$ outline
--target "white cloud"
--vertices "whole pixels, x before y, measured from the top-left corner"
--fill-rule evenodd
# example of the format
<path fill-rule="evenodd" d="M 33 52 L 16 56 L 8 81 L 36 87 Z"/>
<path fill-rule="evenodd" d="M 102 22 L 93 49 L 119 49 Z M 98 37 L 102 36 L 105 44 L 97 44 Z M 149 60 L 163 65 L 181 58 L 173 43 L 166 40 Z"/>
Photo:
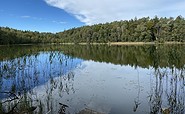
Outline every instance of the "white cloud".
<path fill-rule="evenodd" d="M 26 16 L 21 16 L 21 18 L 31 18 L 31 16 L 30 16 L 24 15 Z"/>
<path fill-rule="evenodd" d="M 53 20 L 52 22 L 54 23 L 61 24 L 66 24 L 68 22 L 62 21 L 57 21 Z"/>
<path fill-rule="evenodd" d="M 169 16 L 175 17 L 179 15 L 185 16 L 185 1 L 183 0 L 45 0 L 46 3 L 50 5 L 64 10 L 69 13 L 73 15 L 82 22 L 83 22 L 88 25 L 99 23 L 111 22 L 112 21 L 130 19 L 136 17 L 140 18 L 141 17 L 145 17 L 147 16 L 154 17 L 155 15 L 160 16 L 164 16 L 171 17 Z"/>
<path fill-rule="evenodd" d="M 36 17 L 32 17 L 32 19 L 43 21 L 41 20 L 46 20 L 44 18 Z"/>
<path fill-rule="evenodd" d="M 68 22 L 63 21 L 58 22 L 61 24 L 66 24 Z"/>

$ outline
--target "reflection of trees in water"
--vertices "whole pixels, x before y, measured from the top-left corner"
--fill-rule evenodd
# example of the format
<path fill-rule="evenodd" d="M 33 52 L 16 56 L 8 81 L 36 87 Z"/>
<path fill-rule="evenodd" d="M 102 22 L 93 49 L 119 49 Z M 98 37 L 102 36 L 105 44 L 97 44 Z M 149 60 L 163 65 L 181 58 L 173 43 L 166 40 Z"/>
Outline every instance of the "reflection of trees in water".
<path fill-rule="evenodd" d="M 110 63 L 110 62 L 114 64 L 129 65 L 137 67 L 138 66 L 142 67 L 147 68 L 150 66 L 157 68 L 158 66 L 163 67 L 172 67 L 172 64 L 173 65 L 178 68 L 184 67 L 183 66 L 185 62 L 185 45 L 132 45 L 115 46 L 101 45 L 45 45 L 47 46 L 41 45 L 37 45 L 35 46 L 21 46 L 1 47 L 0 50 L 0 60 L 4 60 L 17 58 L 20 57 L 24 57 L 25 55 L 30 56 L 33 54 L 36 55 L 41 51 L 61 51 L 66 54 L 75 57 L 102 62 L 106 62 Z"/>
<path fill-rule="evenodd" d="M 74 73 L 70 70 L 74 67 L 75 67 L 76 62 L 75 64 L 72 57 L 63 55 L 59 52 L 49 52 L 42 55 L 42 53 L 35 55 L 29 56 L 25 56 L 21 58 L 17 58 L 12 60 L 8 60 L 0 62 L 1 66 L 0 65 L 1 73 L 0 71 L 1 76 L 0 78 L 1 82 L 0 85 L 1 89 L 0 94 L 4 96 L 1 101 L 0 105 L 3 112 L 8 112 L 12 110 L 13 108 L 14 113 L 23 113 L 22 109 L 26 110 L 30 110 L 33 106 L 37 106 L 37 113 L 41 113 L 48 111 L 53 111 L 53 106 L 57 104 L 53 102 L 53 94 L 56 90 L 61 98 L 65 92 L 69 95 L 70 91 L 75 92 L 73 86 L 74 77 Z M 43 90 L 40 90 L 34 91 L 35 87 L 44 84 L 45 83 Z M 37 94 L 38 91 L 44 92 L 44 98 L 45 95 L 47 99 L 41 100 L 43 98 Z M 13 99 L 15 98 L 9 96 L 8 92 L 15 94 L 16 96 L 19 95 L 18 99 Z M 44 56 L 45 54 L 49 54 L 49 57 L 46 59 L 41 59 L 40 57 Z M 59 77 L 57 78 L 54 77 Z"/>
<path fill-rule="evenodd" d="M 140 66 L 146 68 L 150 66 L 155 67 L 155 74 L 154 84 L 152 83 L 151 91 L 149 97 L 150 113 L 158 113 L 164 108 L 169 109 L 171 113 L 183 113 L 184 111 L 185 93 L 184 89 L 185 83 L 184 78 L 185 72 L 183 67 L 185 62 L 184 55 L 184 45 L 170 45 L 165 46 L 161 45 L 157 46 L 153 45 L 143 46 L 91 46 L 93 45 L 86 46 L 82 46 L 71 45 L 67 46 L 56 47 L 54 45 L 50 50 L 50 52 L 45 52 L 43 53 L 49 54 L 47 61 L 42 60 L 44 64 L 36 64 L 41 62 L 39 57 L 43 52 L 38 53 L 41 48 L 37 47 L 34 52 L 37 53 L 32 55 L 32 50 L 28 48 L 29 52 L 27 56 L 27 50 L 22 51 L 22 49 L 20 48 L 17 55 L 16 54 L 12 57 L 6 57 L 10 55 L 7 53 L 4 61 L 0 62 L 0 90 L 9 90 L 14 93 L 21 92 L 20 101 L 18 99 L 11 102 L 0 103 L 0 108 L 7 112 L 18 103 L 17 110 L 18 112 L 22 111 L 20 109 L 28 110 L 34 106 L 37 106 L 36 112 L 41 114 L 43 113 L 52 112 L 53 113 L 58 112 L 59 107 L 57 101 L 54 101 L 53 97 L 56 95 L 56 90 L 58 95 L 62 98 L 65 94 L 69 94 L 75 92 L 73 85 L 74 76 L 73 72 L 69 72 L 65 74 L 65 72 L 70 70 L 73 65 L 73 58 L 66 56 L 62 56 L 60 52 L 52 51 L 51 50 L 63 50 L 67 54 L 76 57 L 98 61 L 109 62 L 116 64 L 128 65 L 135 66 L 135 67 Z M 41 90 L 33 91 L 33 87 L 37 86 L 43 82 L 49 81 Z M 135 104 L 134 111 L 136 111 L 140 103 L 139 96 L 139 91 L 138 96 L 135 100 Z M 36 91 L 43 91 L 45 96 L 39 96 Z M 3 86 L 5 80 L 10 80 L 9 87 L 7 85 Z M 6 60 L 6 58 L 14 58 L 16 59 Z M 56 81 L 55 76 L 59 76 Z M 1 58 L 2 61 L 5 58 Z M 138 87 L 139 85 L 139 79 L 138 81 Z M 64 77 L 59 77 L 65 75 Z"/>
<path fill-rule="evenodd" d="M 94 61 L 111 63 L 115 64 L 128 65 L 136 67 L 138 66 L 144 68 L 149 68 L 149 66 L 156 67 L 154 68 L 163 67 L 172 67 L 173 65 L 178 68 L 180 68 L 184 66 L 185 62 L 185 45 L 136 45 L 128 45 L 118 46 L 98 45 L 66 45 L 68 46 L 63 46 L 63 52 L 69 55 L 89 60 L 94 60 Z"/>
<path fill-rule="evenodd" d="M 151 87 L 151 91 L 149 96 L 150 112 L 150 113 L 154 114 L 159 113 L 164 113 L 183 114 L 185 111 L 184 109 L 185 105 L 185 87 L 184 89 L 185 84 L 184 77 L 185 73 L 184 68 L 180 69 L 178 69 L 174 67 L 175 68 L 170 69 L 170 70 L 167 68 L 158 68 L 155 70 L 154 77 L 155 75 L 154 84 L 154 85 L 156 85 Z"/>

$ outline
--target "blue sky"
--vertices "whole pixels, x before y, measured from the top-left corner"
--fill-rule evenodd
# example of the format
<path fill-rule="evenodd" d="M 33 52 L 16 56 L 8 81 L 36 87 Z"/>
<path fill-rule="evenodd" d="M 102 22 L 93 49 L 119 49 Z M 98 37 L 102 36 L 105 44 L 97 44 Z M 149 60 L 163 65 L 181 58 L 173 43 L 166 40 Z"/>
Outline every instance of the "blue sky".
<path fill-rule="evenodd" d="M 72 15 L 58 8 L 50 6 L 43 0 L 1 0 L 0 5 L 0 26 L 6 27 L 5 26 L 22 30 L 28 30 L 44 32 L 56 32 L 66 30 L 70 28 L 81 26 L 85 25 L 84 24 L 78 20 Z"/>
<path fill-rule="evenodd" d="M 155 16 L 162 17 L 176 17 L 179 15 L 185 17 L 185 0 L 1 0 L 0 5 L 0 26 L 6 26 L 22 30 L 28 30 L 44 32 L 56 32 L 66 30 L 74 27 L 78 27 L 82 26 L 115 21 L 132 19 L 136 17 L 139 18 L 148 16 L 152 18 Z"/>

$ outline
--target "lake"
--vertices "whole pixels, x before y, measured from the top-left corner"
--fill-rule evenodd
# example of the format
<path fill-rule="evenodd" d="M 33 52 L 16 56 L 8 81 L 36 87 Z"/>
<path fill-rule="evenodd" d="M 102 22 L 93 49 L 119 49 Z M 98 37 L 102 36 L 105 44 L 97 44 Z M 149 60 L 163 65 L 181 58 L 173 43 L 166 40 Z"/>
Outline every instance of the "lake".
<path fill-rule="evenodd" d="M 121 46 L 95 45 L 33 45 L 1 46 L 0 49 L 0 113 L 6 112 L 18 114 L 24 113 L 41 114 L 122 114 L 161 114 L 163 113 L 184 114 L 185 112 L 185 45 L 174 45 L 125 45 Z"/>

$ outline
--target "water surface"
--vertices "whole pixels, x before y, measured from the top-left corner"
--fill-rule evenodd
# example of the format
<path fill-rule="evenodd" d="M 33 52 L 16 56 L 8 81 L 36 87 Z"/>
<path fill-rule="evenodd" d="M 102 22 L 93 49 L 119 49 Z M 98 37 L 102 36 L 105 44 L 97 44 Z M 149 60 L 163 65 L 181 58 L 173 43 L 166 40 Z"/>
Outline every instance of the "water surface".
<path fill-rule="evenodd" d="M 16 105 L 18 105 L 14 112 L 28 111 L 28 108 L 33 107 L 37 108 L 31 113 L 50 114 L 56 114 L 61 112 L 61 107 L 60 103 L 70 106 L 65 109 L 66 114 L 74 114 L 89 110 L 107 114 L 152 114 L 162 113 L 162 110 L 169 111 L 173 113 L 181 114 L 185 113 L 184 107 L 185 99 L 185 83 L 184 79 L 185 71 L 185 45 L 156 45 L 134 46 L 126 46 L 88 45 L 70 45 L 46 46 L 38 45 L 36 46 L 4 46 L 0 48 L 0 87 L 1 111 L 8 112 Z M 19 99 L 12 99 L 16 96 Z"/>

